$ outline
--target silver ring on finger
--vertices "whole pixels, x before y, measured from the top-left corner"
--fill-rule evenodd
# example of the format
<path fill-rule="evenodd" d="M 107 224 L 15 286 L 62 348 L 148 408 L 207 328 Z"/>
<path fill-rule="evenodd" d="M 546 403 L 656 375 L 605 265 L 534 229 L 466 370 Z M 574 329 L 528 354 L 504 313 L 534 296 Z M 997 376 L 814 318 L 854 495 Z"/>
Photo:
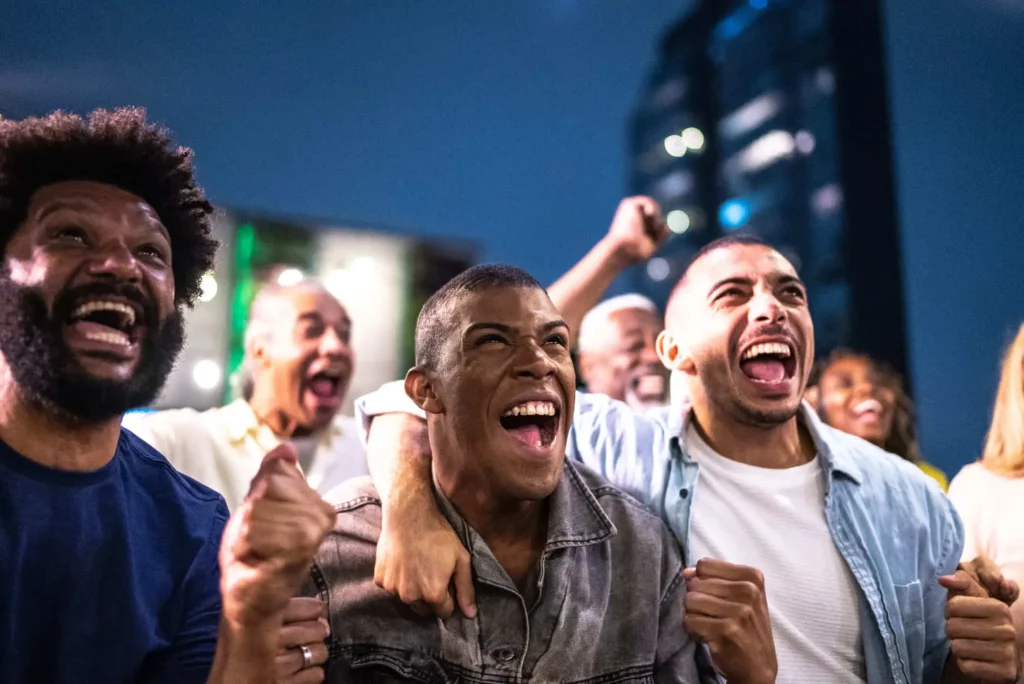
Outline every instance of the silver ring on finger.
<path fill-rule="evenodd" d="M 310 648 L 305 645 L 299 645 L 299 649 L 302 655 L 302 665 L 301 670 L 307 669 L 313 666 L 313 654 Z"/>

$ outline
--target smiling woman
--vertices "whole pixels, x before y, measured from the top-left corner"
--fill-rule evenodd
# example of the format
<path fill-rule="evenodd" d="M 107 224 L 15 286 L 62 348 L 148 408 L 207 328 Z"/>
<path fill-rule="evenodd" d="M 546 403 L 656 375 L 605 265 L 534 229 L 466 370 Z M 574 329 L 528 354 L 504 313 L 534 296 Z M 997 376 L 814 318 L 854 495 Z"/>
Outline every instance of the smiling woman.
<path fill-rule="evenodd" d="M 944 491 L 948 485 L 946 477 L 941 471 L 921 458 L 916 438 L 915 413 L 913 403 L 903 389 L 901 377 L 887 366 L 868 357 L 848 350 L 835 350 L 827 359 L 815 365 L 809 380 L 806 398 L 817 410 L 822 419 L 832 427 L 866 440 L 917 465 L 922 471 L 937 481 Z"/>

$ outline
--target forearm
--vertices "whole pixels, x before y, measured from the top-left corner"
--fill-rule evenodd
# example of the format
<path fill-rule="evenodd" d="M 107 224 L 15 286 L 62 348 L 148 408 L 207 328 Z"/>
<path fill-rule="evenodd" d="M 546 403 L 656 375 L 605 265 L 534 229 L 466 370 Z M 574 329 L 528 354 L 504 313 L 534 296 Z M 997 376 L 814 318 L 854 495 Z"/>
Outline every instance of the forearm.
<path fill-rule="evenodd" d="M 207 684 L 274 684 L 276 680 L 275 660 L 280 636 L 280 624 L 268 623 L 262 626 L 246 627 L 234 626 L 227 620 L 221 619 L 214 662 Z"/>
<path fill-rule="evenodd" d="M 631 260 L 618 249 L 611 238 L 605 237 L 599 242 L 571 269 L 548 288 L 549 296 L 569 327 L 573 340 L 578 333 L 584 315 L 600 301 L 604 293 L 619 274 L 631 264 Z"/>
<path fill-rule="evenodd" d="M 404 413 L 390 413 L 376 416 L 370 425 L 367 440 L 368 465 L 373 482 L 383 503 L 383 512 L 386 517 L 395 503 L 428 501 L 433 509 L 431 455 L 426 423 L 423 419 Z"/>

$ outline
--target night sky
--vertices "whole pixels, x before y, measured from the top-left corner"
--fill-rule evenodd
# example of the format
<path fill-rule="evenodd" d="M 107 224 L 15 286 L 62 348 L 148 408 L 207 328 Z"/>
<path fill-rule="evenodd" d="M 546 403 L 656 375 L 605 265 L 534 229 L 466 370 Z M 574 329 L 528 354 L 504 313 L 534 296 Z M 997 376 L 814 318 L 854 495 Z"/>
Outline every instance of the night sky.
<path fill-rule="evenodd" d="M 7 0 L 0 11 L 0 115 L 17 117 L 61 107 L 81 111 L 102 105 L 142 104 L 196 150 L 200 179 L 216 203 L 237 208 L 383 224 L 404 232 L 471 238 L 481 243 L 483 258 L 521 264 L 543 281 L 552 281 L 602 234 L 625 187 L 625 122 L 656 50 L 656 38 L 690 3 L 655 0 L 359 0 L 231 3 L 193 0 L 170 3 Z M 1024 279 L 1017 265 L 1024 253 L 1024 223 L 1021 219 L 1024 93 L 1024 7 L 1016 0 L 886 0 L 890 74 L 913 366 L 925 456 L 951 473 L 979 453 L 995 387 L 997 355 L 1024 314 Z"/>

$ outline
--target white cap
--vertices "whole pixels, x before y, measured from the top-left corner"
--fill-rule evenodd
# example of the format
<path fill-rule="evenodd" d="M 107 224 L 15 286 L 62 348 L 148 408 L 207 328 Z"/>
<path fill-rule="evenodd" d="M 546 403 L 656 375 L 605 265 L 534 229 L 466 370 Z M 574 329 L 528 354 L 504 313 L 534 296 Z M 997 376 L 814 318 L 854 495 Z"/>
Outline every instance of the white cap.
<path fill-rule="evenodd" d="M 620 311 L 634 309 L 649 311 L 655 314 L 660 314 L 659 309 L 653 301 L 642 295 L 634 293 L 630 293 L 610 298 L 593 307 L 584 317 L 581 323 L 577 339 L 577 350 L 581 352 L 591 351 L 598 346 L 602 335 L 611 316 Z"/>

